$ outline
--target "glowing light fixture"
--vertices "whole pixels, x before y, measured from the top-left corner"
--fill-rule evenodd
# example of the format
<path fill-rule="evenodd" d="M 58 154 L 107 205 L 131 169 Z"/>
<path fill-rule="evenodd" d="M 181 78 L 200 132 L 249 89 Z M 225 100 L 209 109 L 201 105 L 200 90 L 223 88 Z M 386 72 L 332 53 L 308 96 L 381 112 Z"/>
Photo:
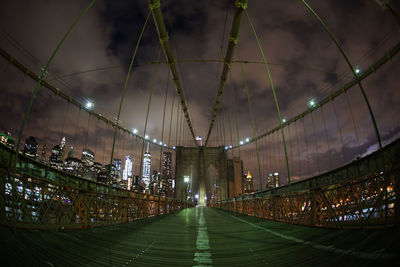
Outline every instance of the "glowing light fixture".
<path fill-rule="evenodd" d="M 89 101 L 87 101 L 86 106 L 86 108 L 91 110 L 91 108 L 92 110 L 94 106 L 93 102 Z"/>
<path fill-rule="evenodd" d="M 251 140 L 248 138 L 247 137 L 245 141 L 248 142 Z"/>
<path fill-rule="evenodd" d="M 240 145 L 243 145 L 245 143 L 242 141 L 240 141 Z"/>
<path fill-rule="evenodd" d="M 145 139 L 149 139 L 149 136 L 147 135 L 145 135 Z"/>
<path fill-rule="evenodd" d="M 135 128 L 132 129 L 134 130 L 132 130 L 134 134 L 137 134 L 138 132 L 139 131 Z"/>

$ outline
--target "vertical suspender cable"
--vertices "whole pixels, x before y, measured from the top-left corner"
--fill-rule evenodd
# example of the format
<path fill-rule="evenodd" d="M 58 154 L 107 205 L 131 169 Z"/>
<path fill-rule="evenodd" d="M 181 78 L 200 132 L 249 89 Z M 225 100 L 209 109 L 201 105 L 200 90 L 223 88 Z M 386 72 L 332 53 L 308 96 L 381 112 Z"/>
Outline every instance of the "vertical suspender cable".
<path fill-rule="evenodd" d="M 285 155 L 286 163 L 289 188 L 290 207 L 290 211 L 292 206 L 291 195 L 291 185 L 290 172 L 290 168 L 288 160 L 288 156 L 283 126 L 281 115 L 277 98 L 274 85 L 272 79 L 266 59 L 260 42 L 258 36 L 256 32 L 253 24 L 249 16 L 247 11 L 245 11 L 248 20 L 256 40 L 262 57 L 264 62 L 265 68 L 268 76 L 272 91 L 276 108 L 280 126 L 282 137 Z"/>
<path fill-rule="evenodd" d="M 260 163 L 259 151 L 258 146 L 258 142 L 256 128 L 254 116 L 253 112 L 253 108 L 251 103 L 247 81 L 243 68 L 243 64 L 241 62 L 240 64 L 240 68 L 242 76 L 242 79 L 245 87 L 248 103 L 251 119 L 252 126 L 253 130 L 253 134 L 255 142 L 256 153 L 258 166 L 259 179 L 260 185 L 260 191 L 264 190 L 263 189 L 262 183 L 262 179 Z M 237 52 L 239 60 L 241 60 L 239 55 Z"/>
<path fill-rule="evenodd" d="M 370 105 L 369 100 L 365 92 L 356 72 L 355 72 L 354 68 L 346 54 L 340 45 L 335 37 L 324 22 L 305 0 L 301 0 L 302 2 L 306 7 L 313 15 L 328 34 L 339 50 L 346 62 L 355 79 L 357 79 L 357 82 L 366 104 L 368 108 L 369 113 L 372 120 L 379 147 L 380 150 L 382 147 L 381 139 L 380 135 L 375 118 L 374 114 Z"/>
<path fill-rule="evenodd" d="M 147 131 L 148 117 L 150 109 L 151 102 L 153 90 L 155 83 L 158 67 L 157 69 L 158 65 L 157 63 L 154 67 L 153 75 L 152 79 L 152 83 L 150 89 L 148 103 L 147 109 L 143 135 L 141 151 L 140 171 L 139 176 L 141 181 L 143 177 L 142 178 L 143 160 L 143 156 L 145 140 L 147 138 L 145 138 Z M 157 58 L 157 62 L 159 62 L 160 57 L 161 53 L 161 47 L 160 47 Z"/>
<path fill-rule="evenodd" d="M 171 143 L 170 144 L 171 138 L 171 131 L 172 125 L 173 111 L 175 96 L 175 94 L 173 94 L 171 106 L 170 121 L 169 127 L 168 142 L 167 146 L 170 147 Z"/>
<path fill-rule="evenodd" d="M 124 86 L 122 92 L 119 108 L 116 121 L 114 130 L 113 141 L 110 160 L 110 167 L 108 171 L 109 177 L 109 184 L 111 184 L 111 176 L 112 168 L 116 138 L 117 131 L 120 118 L 120 114 L 121 112 L 125 94 L 132 69 L 133 65 L 137 52 L 140 43 L 144 32 L 149 20 L 151 13 L 152 12 L 149 12 L 146 18 L 145 22 L 143 26 L 140 34 L 133 54 L 131 60 L 127 75 L 126 76 Z M 146 119 L 146 126 L 147 124 L 147 117 Z M 145 137 L 145 132 L 144 135 Z"/>
<path fill-rule="evenodd" d="M 163 111 L 162 128 L 161 138 L 160 143 L 161 141 L 160 154 L 160 159 L 159 170 L 161 173 L 161 162 L 162 158 L 163 148 L 164 140 L 163 142 L 164 135 L 164 131 L 165 117 L 166 107 L 168 92 L 169 84 L 170 72 L 168 71 L 167 79 L 167 83 L 165 93 L 164 107 Z"/>

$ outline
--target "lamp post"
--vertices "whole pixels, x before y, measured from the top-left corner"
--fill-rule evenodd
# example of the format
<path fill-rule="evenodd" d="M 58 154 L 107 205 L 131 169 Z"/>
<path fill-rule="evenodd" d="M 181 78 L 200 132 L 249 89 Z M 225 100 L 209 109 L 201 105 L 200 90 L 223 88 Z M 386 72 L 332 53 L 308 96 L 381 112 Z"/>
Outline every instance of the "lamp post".
<path fill-rule="evenodd" d="M 188 199 L 188 193 L 190 182 L 190 177 L 188 176 L 184 176 L 184 183 L 186 183 L 185 197 L 186 203 Z"/>

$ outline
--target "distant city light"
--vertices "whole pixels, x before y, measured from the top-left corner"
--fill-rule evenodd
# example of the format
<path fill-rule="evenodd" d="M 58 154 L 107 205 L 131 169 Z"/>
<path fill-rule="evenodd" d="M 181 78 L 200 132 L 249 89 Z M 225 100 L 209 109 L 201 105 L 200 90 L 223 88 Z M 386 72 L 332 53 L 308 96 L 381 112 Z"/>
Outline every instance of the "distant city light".
<path fill-rule="evenodd" d="M 284 117 L 282 120 L 283 123 L 286 123 L 286 119 Z"/>
<path fill-rule="evenodd" d="M 207 200 L 207 197 L 205 195 L 204 200 Z"/>
<path fill-rule="evenodd" d="M 240 145 L 243 145 L 245 143 L 242 141 L 240 141 Z"/>
<path fill-rule="evenodd" d="M 164 144 L 164 147 L 168 146 L 166 145 L 168 144 Z"/>
<path fill-rule="evenodd" d="M 198 199 L 199 197 L 198 193 L 197 195 L 196 193 L 195 198 Z"/>
<path fill-rule="evenodd" d="M 149 136 L 147 135 L 145 135 L 145 139 L 149 139 Z"/>
<path fill-rule="evenodd" d="M 164 144 L 160 141 L 159 144 L 160 145 Z"/>
<path fill-rule="evenodd" d="M 93 102 L 89 101 L 87 101 L 86 106 L 87 109 L 92 109 L 94 105 Z"/>
<path fill-rule="evenodd" d="M 232 145 L 230 145 L 229 148 L 232 148 Z"/>
<path fill-rule="evenodd" d="M 176 148 L 177 147 L 173 146 L 172 149 L 175 150 Z"/>
<path fill-rule="evenodd" d="M 133 128 L 133 133 L 136 134 L 138 133 L 138 130 L 135 128 Z"/>
<path fill-rule="evenodd" d="M 274 175 L 277 176 L 278 176 L 278 172 L 275 172 Z"/>
<path fill-rule="evenodd" d="M 248 138 L 246 138 L 245 141 L 248 142 L 251 140 Z"/>
<path fill-rule="evenodd" d="M 153 143 L 156 143 L 157 141 L 157 139 L 153 139 Z"/>
<path fill-rule="evenodd" d="M 187 176 L 184 177 L 184 182 L 187 183 L 189 183 L 189 177 Z"/>

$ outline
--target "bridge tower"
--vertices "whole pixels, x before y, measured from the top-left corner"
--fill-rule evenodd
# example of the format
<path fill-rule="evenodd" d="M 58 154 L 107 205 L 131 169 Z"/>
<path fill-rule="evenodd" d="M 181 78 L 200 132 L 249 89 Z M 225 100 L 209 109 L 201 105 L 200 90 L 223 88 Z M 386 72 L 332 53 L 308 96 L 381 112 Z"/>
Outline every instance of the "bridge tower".
<path fill-rule="evenodd" d="M 198 203 L 203 205 L 206 201 L 206 198 L 210 199 L 216 195 L 215 192 L 218 191 L 218 195 L 220 199 L 227 199 L 228 195 L 227 161 L 227 153 L 223 146 L 217 147 L 185 147 L 179 146 L 176 147 L 175 180 L 175 197 L 180 200 L 188 199 L 187 197 L 193 198 L 198 195 Z"/>

